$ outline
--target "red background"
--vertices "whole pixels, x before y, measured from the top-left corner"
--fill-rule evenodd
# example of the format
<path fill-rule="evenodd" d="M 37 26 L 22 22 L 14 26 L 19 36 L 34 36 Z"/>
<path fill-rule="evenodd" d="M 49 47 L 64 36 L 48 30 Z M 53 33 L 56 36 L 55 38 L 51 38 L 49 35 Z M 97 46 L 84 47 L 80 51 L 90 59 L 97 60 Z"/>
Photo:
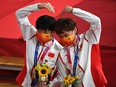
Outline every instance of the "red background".
<path fill-rule="evenodd" d="M 61 12 L 66 5 L 70 5 L 76 7 L 78 7 L 85 10 L 90 12 L 100 17 L 102 22 L 102 33 L 100 42 L 101 52 L 102 61 L 103 69 L 105 75 L 108 81 L 108 83 L 107 87 L 116 87 L 116 82 L 115 84 L 116 78 L 116 38 L 116 0 L 4 0 L 0 1 L 0 56 L 4 55 L 7 56 L 13 56 L 24 57 L 25 46 L 25 42 L 23 41 L 21 37 L 21 33 L 19 29 L 18 25 L 16 21 L 16 18 L 15 14 L 16 10 L 22 7 L 38 2 L 49 2 L 53 5 L 55 10 L 55 14 L 48 12 L 50 11 L 45 10 L 41 10 L 40 12 L 30 15 L 29 18 L 32 24 L 35 25 L 35 21 L 38 16 L 45 14 L 51 15 L 57 18 L 62 17 L 70 17 L 75 19 L 73 20 L 76 20 L 78 28 L 79 28 L 79 33 L 83 33 L 84 32 L 88 29 L 89 25 L 88 23 L 76 17 L 71 14 L 66 13 L 62 15 L 61 16 Z M 56 35 L 54 36 L 58 39 Z"/>

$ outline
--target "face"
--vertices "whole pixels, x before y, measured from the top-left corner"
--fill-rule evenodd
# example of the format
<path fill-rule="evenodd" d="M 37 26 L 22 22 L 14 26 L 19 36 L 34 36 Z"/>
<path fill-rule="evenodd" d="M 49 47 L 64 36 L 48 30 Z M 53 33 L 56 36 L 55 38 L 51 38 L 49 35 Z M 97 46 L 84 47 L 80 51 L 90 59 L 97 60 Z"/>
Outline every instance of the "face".
<path fill-rule="evenodd" d="M 76 28 L 72 31 L 63 31 L 65 32 L 59 35 L 60 39 L 60 43 L 64 46 L 68 46 L 74 43 L 75 41 L 77 29 Z"/>
<path fill-rule="evenodd" d="M 39 30 L 36 32 L 36 36 L 39 42 L 43 43 L 44 44 L 52 39 L 52 32 L 48 30 L 47 31 L 43 30 L 39 29 L 41 30 Z"/>
<path fill-rule="evenodd" d="M 61 37 L 59 38 L 64 38 L 70 36 L 71 35 L 75 37 L 76 35 L 77 29 L 76 28 L 72 31 L 63 31 L 65 32 L 57 36 Z"/>

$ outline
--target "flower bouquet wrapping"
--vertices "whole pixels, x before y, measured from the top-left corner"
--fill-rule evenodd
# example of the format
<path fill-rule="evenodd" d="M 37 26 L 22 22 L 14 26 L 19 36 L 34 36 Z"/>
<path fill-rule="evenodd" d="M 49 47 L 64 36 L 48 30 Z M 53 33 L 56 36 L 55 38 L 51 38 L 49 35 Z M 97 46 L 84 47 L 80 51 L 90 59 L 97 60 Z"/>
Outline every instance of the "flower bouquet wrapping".
<path fill-rule="evenodd" d="M 41 64 L 39 64 L 35 66 L 32 72 L 33 72 L 32 75 L 32 80 L 36 78 L 37 78 L 39 83 L 42 84 L 47 84 L 48 83 L 50 79 L 50 75 L 52 71 L 52 69 L 47 65 L 49 64 L 43 63 Z"/>
<path fill-rule="evenodd" d="M 68 75 L 64 77 L 63 84 L 65 87 L 68 87 L 70 85 L 75 85 L 73 86 L 79 85 L 80 81 L 80 80 L 79 76 L 74 76 Z"/>

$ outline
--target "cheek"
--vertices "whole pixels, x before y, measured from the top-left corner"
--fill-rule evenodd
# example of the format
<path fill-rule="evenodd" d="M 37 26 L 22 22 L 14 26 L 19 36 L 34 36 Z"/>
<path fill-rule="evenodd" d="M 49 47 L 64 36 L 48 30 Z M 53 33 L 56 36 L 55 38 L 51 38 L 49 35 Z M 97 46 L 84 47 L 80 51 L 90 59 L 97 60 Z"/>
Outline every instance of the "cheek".
<path fill-rule="evenodd" d="M 47 35 L 44 37 L 49 38 L 49 36 Z"/>
<path fill-rule="evenodd" d="M 44 38 L 49 39 L 51 39 L 51 35 L 45 35 Z"/>
<path fill-rule="evenodd" d="M 76 36 L 76 32 L 73 32 L 73 36 L 75 39 Z"/>
<path fill-rule="evenodd" d="M 66 39 L 69 40 L 71 40 L 71 38 Z"/>

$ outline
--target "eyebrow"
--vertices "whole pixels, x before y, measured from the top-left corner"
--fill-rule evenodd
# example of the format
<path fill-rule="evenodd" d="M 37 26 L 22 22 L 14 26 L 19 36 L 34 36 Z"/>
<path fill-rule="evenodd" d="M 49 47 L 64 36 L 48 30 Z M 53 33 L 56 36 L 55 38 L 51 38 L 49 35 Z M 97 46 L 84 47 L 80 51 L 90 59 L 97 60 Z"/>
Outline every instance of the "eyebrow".
<path fill-rule="evenodd" d="M 70 35 L 66 33 L 62 35 L 60 35 L 58 36 L 62 38 L 68 36 Z"/>

